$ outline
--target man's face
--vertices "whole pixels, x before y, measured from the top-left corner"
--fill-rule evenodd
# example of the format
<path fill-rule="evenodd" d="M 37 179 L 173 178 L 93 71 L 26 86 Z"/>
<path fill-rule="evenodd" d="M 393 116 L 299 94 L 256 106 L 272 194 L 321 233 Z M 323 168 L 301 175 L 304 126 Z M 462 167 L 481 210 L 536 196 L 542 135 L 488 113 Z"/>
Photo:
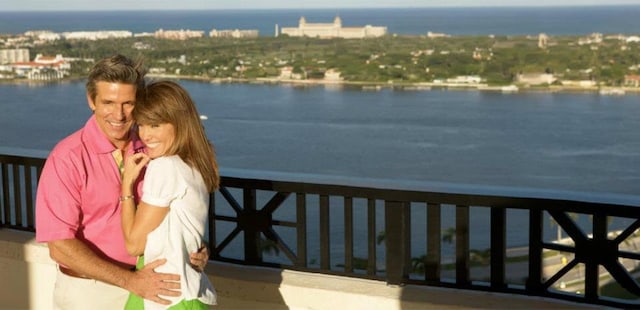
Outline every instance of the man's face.
<path fill-rule="evenodd" d="M 118 148 L 123 148 L 129 141 L 129 133 L 133 123 L 132 112 L 135 104 L 136 94 L 136 88 L 134 85 L 111 82 L 105 82 L 101 81 L 96 83 L 96 96 L 94 101 L 87 93 L 87 98 L 91 109 L 93 110 L 96 117 L 97 123 L 102 132 L 106 135 L 112 144 Z"/>

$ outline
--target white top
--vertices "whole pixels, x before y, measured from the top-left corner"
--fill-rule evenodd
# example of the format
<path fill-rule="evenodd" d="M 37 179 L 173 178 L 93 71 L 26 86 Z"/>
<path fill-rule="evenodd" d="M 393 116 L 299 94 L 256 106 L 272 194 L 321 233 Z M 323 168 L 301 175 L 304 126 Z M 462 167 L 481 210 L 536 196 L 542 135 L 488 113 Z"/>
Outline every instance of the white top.
<path fill-rule="evenodd" d="M 181 275 L 181 296 L 177 297 L 161 296 L 172 301 L 171 307 L 182 300 L 189 300 L 198 299 L 206 304 L 216 305 L 216 293 L 206 274 L 197 271 L 192 268 L 189 261 L 189 254 L 197 251 L 201 246 L 208 217 L 209 194 L 201 174 L 187 165 L 178 155 L 158 157 L 149 163 L 144 178 L 142 201 L 150 205 L 168 207 L 170 210 L 160 225 L 148 234 L 144 254 L 146 264 L 157 259 L 166 258 L 167 262 L 154 270 L 158 272 L 177 274 Z M 148 300 L 144 300 L 145 309 L 165 309 L 169 307 Z"/>

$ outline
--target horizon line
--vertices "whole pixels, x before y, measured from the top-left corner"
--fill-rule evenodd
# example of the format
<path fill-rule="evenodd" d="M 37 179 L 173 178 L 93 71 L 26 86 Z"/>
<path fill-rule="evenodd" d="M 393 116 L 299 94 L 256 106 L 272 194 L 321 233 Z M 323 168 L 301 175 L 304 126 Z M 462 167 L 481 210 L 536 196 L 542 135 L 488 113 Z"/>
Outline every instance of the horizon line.
<path fill-rule="evenodd" d="M 486 8 L 490 9 L 499 8 L 520 8 L 524 9 L 529 8 L 564 8 L 587 7 L 611 7 L 634 6 L 640 6 L 640 4 L 615 3 L 611 4 L 569 4 L 547 5 L 537 5 L 533 4 L 521 5 L 476 5 L 454 6 L 390 6 L 368 7 L 364 8 L 360 7 L 311 7 L 307 8 L 299 7 L 283 7 L 261 8 L 186 8 L 182 9 L 168 8 L 134 8 L 136 9 L 122 8 L 84 9 L 60 9 L 56 8 L 50 9 L 30 9 L 4 10 L 0 9 L 0 13 L 3 12 L 109 12 L 142 11 L 236 11 L 251 11 L 274 10 L 338 10 L 342 9 L 349 10 L 393 9 L 481 9 Z"/>

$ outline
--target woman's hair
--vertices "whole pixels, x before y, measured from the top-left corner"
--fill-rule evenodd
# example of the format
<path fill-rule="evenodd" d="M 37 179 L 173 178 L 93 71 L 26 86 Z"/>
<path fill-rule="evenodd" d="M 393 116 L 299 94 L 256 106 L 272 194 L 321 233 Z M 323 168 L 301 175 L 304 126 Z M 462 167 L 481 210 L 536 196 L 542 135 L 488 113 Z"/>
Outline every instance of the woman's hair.
<path fill-rule="evenodd" d="M 122 55 L 118 54 L 113 56 L 102 59 L 93 66 L 89 73 L 86 85 L 86 91 L 94 101 L 97 94 L 97 82 L 106 82 L 128 84 L 136 87 L 136 96 L 138 99 L 142 98 L 145 84 L 145 78 L 146 70 L 144 69 L 142 59 L 134 61 Z"/>
<path fill-rule="evenodd" d="M 174 142 L 166 153 L 170 155 L 177 155 L 191 167 L 199 171 L 202 176 L 209 191 L 213 193 L 219 186 L 219 174 L 213 146 L 209 141 L 200 120 L 199 114 L 193 101 L 185 89 L 175 82 L 169 81 L 155 81 L 147 85 L 144 100 L 137 102 L 133 111 L 133 117 L 138 124 L 150 125 L 168 123 L 173 125 L 175 129 L 175 137 Z"/>

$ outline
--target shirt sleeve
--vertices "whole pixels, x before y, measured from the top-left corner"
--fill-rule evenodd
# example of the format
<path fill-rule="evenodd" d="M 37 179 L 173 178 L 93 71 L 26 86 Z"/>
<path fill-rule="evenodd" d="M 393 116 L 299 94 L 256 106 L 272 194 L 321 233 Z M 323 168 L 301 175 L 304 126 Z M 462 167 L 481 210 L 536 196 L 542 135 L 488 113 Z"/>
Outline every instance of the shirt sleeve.
<path fill-rule="evenodd" d="M 73 156 L 57 156 L 54 154 L 47 159 L 40 178 L 36 198 L 36 241 L 41 242 L 74 238 L 80 224 L 81 214 L 81 187 L 79 181 L 83 179 L 75 165 Z"/>
<path fill-rule="evenodd" d="M 168 207 L 173 200 L 183 195 L 186 191 L 186 187 L 180 177 L 178 168 L 173 157 L 161 157 L 151 161 L 148 166 L 145 174 L 145 178 L 143 186 L 143 194 L 141 200 L 150 205 L 161 207 Z"/>

